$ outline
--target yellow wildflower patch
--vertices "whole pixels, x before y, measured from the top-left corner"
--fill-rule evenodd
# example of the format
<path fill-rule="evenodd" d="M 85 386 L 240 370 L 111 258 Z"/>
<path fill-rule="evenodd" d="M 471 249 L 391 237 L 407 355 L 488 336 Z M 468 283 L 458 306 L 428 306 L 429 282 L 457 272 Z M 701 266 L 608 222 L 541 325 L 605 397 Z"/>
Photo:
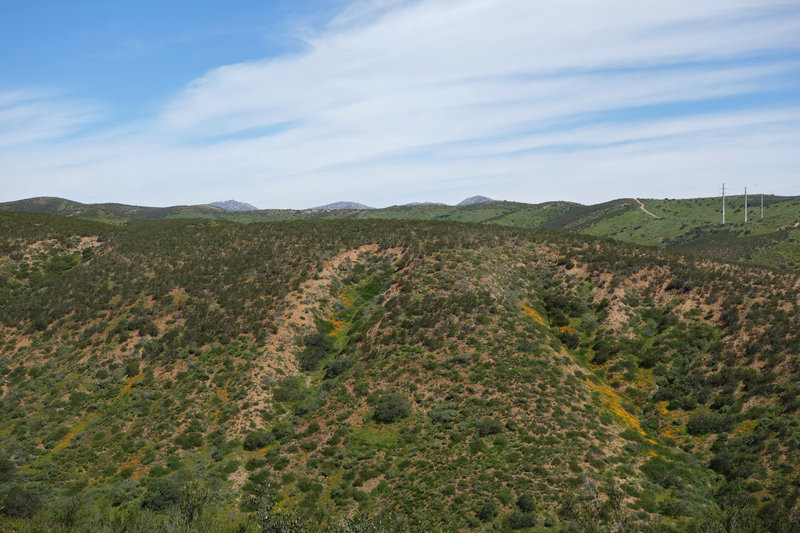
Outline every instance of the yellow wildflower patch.
<path fill-rule="evenodd" d="M 129 468 L 133 469 L 133 473 L 130 475 L 131 479 L 141 479 L 148 470 L 146 466 L 141 465 L 140 461 L 144 454 L 144 450 L 140 450 L 137 454 L 127 461 L 121 466 L 120 471 Z"/>
<path fill-rule="evenodd" d="M 130 391 L 135 382 L 142 379 L 144 373 L 140 373 L 128 379 L 126 383 L 119 392 L 118 397 L 120 397 Z"/>
<path fill-rule="evenodd" d="M 71 431 L 67 433 L 67 434 L 62 441 L 59 442 L 53 449 L 54 451 L 58 451 L 64 449 L 71 441 L 75 434 Z"/>
<path fill-rule="evenodd" d="M 667 402 L 663 401 L 657 403 L 656 406 L 658 410 L 658 415 L 660 423 L 660 429 L 661 435 L 674 440 L 678 437 L 677 428 L 673 425 L 673 421 L 678 417 L 682 416 L 682 412 L 676 411 L 671 411 L 667 409 Z"/>
<path fill-rule="evenodd" d="M 331 330 L 327 335 L 332 337 L 336 336 L 340 333 L 341 329 L 345 322 L 344 320 L 331 319 L 331 321 L 334 326 L 333 330 Z"/>
<path fill-rule="evenodd" d="M 74 425 L 67 434 L 53 449 L 53 451 L 59 451 L 67 447 L 73 438 L 85 430 L 90 423 L 99 417 L 99 415 L 94 414 Z M 144 373 L 140 373 L 135 376 L 128 379 L 112 403 L 131 390 L 132 387 L 135 382 L 142 379 Z"/>
<path fill-rule="evenodd" d="M 138 466 L 143 452 L 139 452 L 133 457 L 127 461 L 121 466 L 120 470 L 124 470 L 126 468 L 134 468 Z"/>
<path fill-rule="evenodd" d="M 577 333 L 576 329 L 570 325 L 565 325 L 567 326 L 562 326 L 558 328 L 559 333 L 564 333 L 572 335 L 573 334 Z"/>
<path fill-rule="evenodd" d="M 757 420 L 752 419 L 750 420 L 745 420 L 738 424 L 734 431 L 738 435 L 743 435 L 750 432 L 754 429 L 758 422 Z"/>
<path fill-rule="evenodd" d="M 543 318 L 538 313 L 536 310 L 522 302 L 519 302 L 519 305 L 522 309 L 525 314 L 531 317 L 539 324 L 543 326 L 547 326 L 547 325 Z"/>
<path fill-rule="evenodd" d="M 652 390 L 655 386 L 655 381 L 652 374 L 651 370 L 640 369 L 636 373 L 635 385 L 637 389 L 645 391 Z"/>
<path fill-rule="evenodd" d="M 59 451 L 67 447 L 73 438 L 84 431 L 88 427 L 89 423 L 98 418 L 98 415 L 95 414 L 79 422 L 72 427 L 67 434 L 53 449 L 53 451 Z"/>
<path fill-rule="evenodd" d="M 630 428 L 638 432 L 642 435 L 646 435 L 644 431 L 641 427 L 637 418 L 622 407 L 621 399 L 614 389 L 608 385 L 602 384 L 597 384 L 590 381 L 583 381 L 588 389 L 598 392 L 601 396 L 601 400 L 608 410 L 618 417 Z"/>

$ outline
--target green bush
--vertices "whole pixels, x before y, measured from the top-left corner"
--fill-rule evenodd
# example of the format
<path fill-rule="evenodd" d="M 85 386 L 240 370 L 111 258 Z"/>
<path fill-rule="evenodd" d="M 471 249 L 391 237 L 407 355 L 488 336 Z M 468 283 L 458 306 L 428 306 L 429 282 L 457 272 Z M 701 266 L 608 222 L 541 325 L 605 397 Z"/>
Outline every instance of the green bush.
<path fill-rule="evenodd" d="M 8 458 L 2 457 L 0 460 L 0 483 L 5 483 L 9 481 L 13 478 L 15 474 L 17 469 L 15 463 Z"/>
<path fill-rule="evenodd" d="M 124 368 L 125 376 L 130 378 L 136 376 L 139 372 L 139 367 L 140 363 L 138 359 L 134 358 L 128 358 L 124 364 Z"/>
<path fill-rule="evenodd" d="M 411 413 L 411 407 L 406 397 L 398 393 L 392 393 L 381 396 L 376 403 L 373 419 L 378 422 L 383 423 L 391 423 L 407 416 Z"/>
<path fill-rule="evenodd" d="M 221 474 L 228 475 L 234 472 L 238 469 L 240 465 L 239 461 L 235 460 L 231 460 L 226 462 L 220 470 Z"/>
<path fill-rule="evenodd" d="M 483 500 L 478 506 L 475 512 L 476 516 L 482 521 L 486 521 L 490 520 L 496 516 L 498 511 L 496 502 L 493 500 Z"/>
<path fill-rule="evenodd" d="M 675 472 L 674 465 L 660 457 L 653 457 L 641 466 L 642 473 L 643 471 L 649 479 L 665 488 L 676 487 L 681 486 L 682 482 L 681 478 L 677 472 Z"/>
<path fill-rule="evenodd" d="M 326 369 L 325 377 L 329 379 L 337 376 L 341 374 L 351 367 L 354 363 L 354 359 L 350 357 L 337 357 L 328 363 Z"/>
<path fill-rule="evenodd" d="M 12 517 L 21 517 L 26 518 L 31 516 L 36 512 L 40 505 L 40 496 L 18 486 L 12 486 L 5 495 L 0 506 L 2 513 Z"/>
<path fill-rule="evenodd" d="M 507 528 L 514 530 L 525 528 L 535 527 L 537 522 L 536 515 L 531 513 L 528 513 L 517 510 L 515 510 L 504 517 L 503 522 Z"/>
<path fill-rule="evenodd" d="M 457 417 L 454 404 L 448 403 L 444 403 L 434 406 L 428 413 L 432 421 L 438 423 L 446 423 L 454 421 Z"/>
<path fill-rule="evenodd" d="M 196 431 L 189 431 L 182 434 L 175 438 L 175 442 L 183 449 L 186 450 L 203 446 L 203 437 L 201 433 Z"/>
<path fill-rule="evenodd" d="M 183 488 L 181 483 L 173 477 L 149 478 L 147 484 L 147 490 L 142 499 L 142 507 L 150 510 L 157 511 L 162 510 L 177 504 L 180 500 Z"/>
<path fill-rule="evenodd" d="M 690 418 L 686 426 L 687 433 L 691 435 L 700 435 L 710 433 L 716 433 L 725 432 L 729 430 L 733 424 L 733 418 L 716 412 L 707 412 L 703 411 L 697 413 Z"/>
<path fill-rule="evenodd" d="M 502 422 L 495 418 L 484 417 L 476 422 L 476 428 L 480 436 L 486 436 L 500 433 L 504 431 L 504 426 Z"/>
<path fill-rule="evenodd" d="M 248 451 L 252 451 L 266 447 L 268 445 L 275 440 L 275 436 L 271 432 L 265 431 L 254 431 L 247 434 L 243 442 L 243 448 Z"/>
<path fill-rule="evenodd" d="M 278 402 L 292 402 L 301 400 L 306 395 L 307 391 L 305 387 L 305 379 L 301 376 L 287 376 L 278 381 L 277 386 L 273 388 L 273 399 Z"/>
<path fill-rule="evenodd" d="M 245 469 L 250 472 L 259 469 L 267 464 L 267 459 L 254 457 L 247 460 L 245 464 Z"/>
<path fill-rule="evenodd" d="M 526 513 L 530 513 L 534 511 L 536 507 L 536 503 L 534 498 L 532 494 L 526 492 L 519 495 L 516 504 L 518 508 L 522 511 Z"/>
<path fill-rule="evenodd" d="M 332 342 L 329 337 L 320 333 L 314 333 L 307 335 L 304 339 L 304 343 L 305 347 L 297 356 L 299 362 L 302 369 L 306 371 L 311 371 L 316 369 L 320 361 L 328 354 L 332 347 Z"/>

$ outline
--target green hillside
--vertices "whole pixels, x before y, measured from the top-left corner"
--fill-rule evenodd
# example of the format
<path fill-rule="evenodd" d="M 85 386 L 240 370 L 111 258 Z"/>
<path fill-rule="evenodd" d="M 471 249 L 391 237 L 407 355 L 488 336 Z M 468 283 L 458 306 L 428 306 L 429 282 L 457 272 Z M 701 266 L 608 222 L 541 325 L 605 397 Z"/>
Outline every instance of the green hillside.
<path fill-rule="evenodd" d="M 796 266 L 800 260 L 800 198 L 764 196 L 765 218 L 760 219 L 760 197 L 749 197 L 748 224 L 744 224 L 744 196 L 726 198 L 726 225 L 721 225 L 721 201 L 716 198 L 673 200 L 641 200 L 646 209 L 656 217 L 646 214 L 634 200 L 621 200 L 588 208 L 586 213 L 575 212 L 560 220 L 551 221 L 543 226 L 617 239 L 623 241 L 693 252 L 727 260 L 741 260 L 779 266 Z"/>
<path fill-rule="evenodd" d="M 431 220 L 471 222 L 573 232 L 704 255 L 715 259 L 795 269 L 800 263 L 800 197 L 764 196 L 765 217 L 760 218 L 760 196 L 750 197 L 749 222 L 744 224 L 744 199 L 741 195 L 727 198 L 727 224 L 721 226 L 721 201 L 716 198 L 683 199 L 679 200 L 621 199 L 589 206 L 566 202 L 550 202 L 539 204 L 494 201 L 466 206 L 450 206 L 435 204 L 409 205 L 367 210 L 270 210 L 233 212 L 207 206 L 180 206 L 164 208 L 152 208 L 111 204 L 82 204 L 56 198 L 38 198 L 0 204 L 0 210 L 55 214 L 123 225 L 135 219 L 211 219 L 244 223 L 298 220 L 349 219 Z"/>
<path fill-rule="evenodd" d="M 741 531 L 793 531 L 800 497 L 799 280 L 796 274 L 723 263 L 570 233 L 444 221 L 332 220 L 236 224 L 220 220 L 149 220 L 130 218 L 123 224 L 105 224 L 80 218 L 0 211 L 0 531 L 300 531 L 340 524 L 340 530 L 721 531 L 733 521 Z M 462 212 L 481 219 L 512 216 L 521 208 L 480 204 Z M 646 207 L 666 218 L 670 203 Z"/>

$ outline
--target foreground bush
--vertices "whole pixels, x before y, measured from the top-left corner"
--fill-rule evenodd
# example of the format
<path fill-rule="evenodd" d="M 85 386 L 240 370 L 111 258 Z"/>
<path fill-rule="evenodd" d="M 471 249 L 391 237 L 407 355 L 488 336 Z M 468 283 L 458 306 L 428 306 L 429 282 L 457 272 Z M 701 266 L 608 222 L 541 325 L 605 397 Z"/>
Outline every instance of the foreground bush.
<path fill-rule="evenodd" d="M 411 407 L 406 397 L 398 393 L 392 393 L 380 397 L 376 405 L 373 417 L 374 420 L 381 423 L 391 423 L 407 416 L 411 413 Z"/>

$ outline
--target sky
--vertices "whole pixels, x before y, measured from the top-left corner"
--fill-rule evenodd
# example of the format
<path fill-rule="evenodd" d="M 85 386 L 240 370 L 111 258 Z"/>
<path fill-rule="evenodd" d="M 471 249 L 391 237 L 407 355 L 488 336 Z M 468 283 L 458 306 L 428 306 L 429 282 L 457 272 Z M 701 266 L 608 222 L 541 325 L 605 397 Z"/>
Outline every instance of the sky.
<path fill-rule="evenodd" d="M 676 198 L 716 196 L 724 182 L 730 194 L 753 193 L 800 195 L 800 1 L 746 0 L 603 0 L 276 0 L 184 1 L 0 0 L 0 202 L 38 196 L 57 196 L 87 203 L 108 202 L 155 206 L 195 204 L 234 199 L 265 208 L 305 208 L 346 199 L 377 207 L 420 201 L 455 203 L 471 195 L 534 203 L 561 199 L 590 204 L 623 197 Z"/>

